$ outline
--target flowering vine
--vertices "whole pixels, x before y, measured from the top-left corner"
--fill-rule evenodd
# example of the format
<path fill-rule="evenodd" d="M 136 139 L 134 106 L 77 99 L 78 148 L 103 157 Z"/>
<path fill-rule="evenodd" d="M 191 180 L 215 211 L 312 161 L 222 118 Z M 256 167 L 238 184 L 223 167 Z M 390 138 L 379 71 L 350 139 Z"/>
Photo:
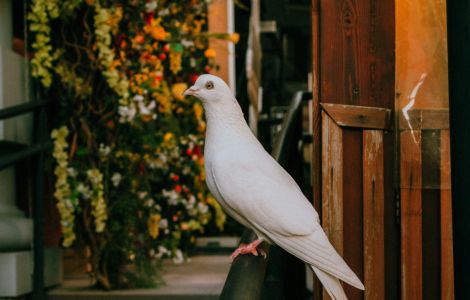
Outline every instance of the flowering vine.
<path fill-rule="evenodd" d="M 54 141 L 53 157 L 54 157 L 57 163 L 54 173 L 56 177 L 54 197 L 56 198 L 58 211 L 61 217 L 61 227 L 63 238 L 63 246 L 66 247 L 70 246 L 76 238 L 74 231 L 74 222 L 75 218 L 74 213 L 74 204 L 71 199 L 71 189 L 68 180 L 68 159 L 66 150 L 68 146 L 66 139 L 69 133 L 67 127 L 63 126 L 58 129 L 54 129 L 51 134 L 51 136 Z"/>
<path fill-rule="evenodd" d="M 84 241 L 89 251 L 89 269 L 99 285 L 107 289 L 128 286 L 153 286 L 157 267 L 148 272 L 148 265 L 156 263 L 163 257 L 173 258 L 175 262 L 182 263 L 198 235 L 218 232 L 224 228 L 225 215 L 215 199 L 210 195 L 204 182 L 203 134 L 206 127 L 201 104 L 194 99 L 182 97 L 182 93 L 197 80 L 197 76 L 217 68 L 215 64 L 216 50 L 208 47 L 210 38 L 237 41 L 237 34 L 207 34 L 208 0 L 147 1 L 51 0 L 31 0 L 30 27 L 33 37 L 34 58 L 32 62 L 32 75 L 40 81 L 48 97 L 53 98 L 57 114 L 51 119 L 57 129 L 53 130 L 55 169 L 56 180 L 54 193 L 61 218 L 63 246 L 70 247 L 76 239 Z M 108 275 L 126 271 L 127 265 L 132 265 L 132 271 L 114 276 Z"/>
<path fill-rule="evenodd" d="M 92 214 L 94 217 L 95 228 L 96 232 L 100 233 L 104 231 L 106 224 L 107 216 L 106 203 L 104 197 L 103 175 L 99 169 L 91 169 L 87 171 L 87 176 L 90 182 L 92 187 L 93 193 L 91 197 Z"/>
<path fill-rule="evenodd" d="M 32 47 L 35 51 L 34 57 L 31 59 L 32 73 L 33 76 L 40 79 L 42 83 L 45 87 L 49 87 L 52 82 L 52 76 L 50 71 L 53 66 L 53 62 L 57 59 L 58 53 L 52 54 L 52 47 L 50 44 L 50 35 L 51 29 L 49 25 L 49 20 L 59 17 L 59 11 L 58 2 L 54 0 L 33 0 L 31 10 L 27 17 L 30 22 L 30 30 L 36 34 L 36 38 L 32 45 Z"/>
<path fill-rule="evenodd" d="M 98 59 L 104 70 L 103 73 L 107 80 L 108 84 L 120 97 L 119 103 L 124 106 L 128 105 L 129 91 L 129 83 L 125 75 L 118 72 L 114 63 L 115 59 L 115 55 L 110 47 L 111 43 L 111 32 L 116 29 L 118 24 L 122 17 L 122 8 L 118 7 L 112 13 L 110 9 L 102 8 L 99 3 L 95 3 L 95 9 L 96 13 L 94 19 L 95 25 L 96 45 L 98 53 Z"/>

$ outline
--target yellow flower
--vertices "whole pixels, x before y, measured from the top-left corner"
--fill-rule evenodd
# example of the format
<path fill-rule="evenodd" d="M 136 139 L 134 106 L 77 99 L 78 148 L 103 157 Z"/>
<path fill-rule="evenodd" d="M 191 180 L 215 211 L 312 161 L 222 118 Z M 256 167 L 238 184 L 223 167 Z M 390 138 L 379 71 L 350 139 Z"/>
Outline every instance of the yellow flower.
<path fill-rule="evenodd" d="M 99 233 L 104 231 L 106 225 L 107 215 L 107 208 L 106 203 L 104 198 L 104 194 L 103 175 L 99 169 L 91 169 L 87 171 L 87 177 L 90 182 L 93 189 L 93 194 L 91 198 L 92 214 L 96 220 L 94 220 L 95 226 L 95 231 Z"/>
<path fill-rule="evenodd" d="M 211 58 L 215 58 L 216 56 L 216 50 L 213 48 L 207 48 L 204 53 L 205 57 L 210 59 Z"/>
<path fill-rule="evenodd" d="M 203 115 L 203 108 L 201 104 L 197 102 L 193 105 L 193 107 L 195 116 L 197 120 L 201 120 Z"/>
<path fill-rule="evenodd" d="M 238 33 L 232 33 L 231 35 L 230 33 L 229 40 L 235 44 L 237 44 L 239 42 L 240 36 Z"/>
<path fill-rule="evenodd" d="M 164 135 L 163 139 L 165 143 L 166 142 L 170 141 L 173 137 L 174 136 L 173 133 L 169 132 L 168 132 Z"/>
<path fill-rule="evenodd" d="M 155 40 L 160 41 L 165 40 L 165 37 L 166 39 L 168 33 L 166 32 L 164 28 L 160 26 L 155 26 L 157 27 L 152 27 L 151 31 L 150 32 L 151 35 Z"/>
<path fill-rule="evenodd" d="M 70 200 L 71 190 L 68 180 L 68 158 L 66 150 L 68 146 L 66 139 L 69 133 L 69 132 L 66 126 L 62 126 L 61 128 L 52 130 L 51 136 L 54 140 L 53 158 L 55 158 L 57 165 L 54 171 L 56 178 L 54 196 L 57 201 L 56 207 L 57 205 L 61 220 L 61 228 L 63 239 L 62 243 L 64 247 L 68 247 L 72 244 L 76 237 L 73 228 L 75 220 L 74 213 L 74 206 Z"/>
<path fill-rule="evenodd" d="M 169 55 L 170 61 L 170 69 L 172 72 L 172 73 L 176 75 L 181 69 L 182 58 L 182 54 L 181 52 L 171 51 Z"/>
<path fill-rule="evenodd" d="M 147 222 L 148 232 L 149 230 L 149 235 L 154 239 L 156 239 L 158 237 L 159 233 L 159 225 L 161 218 L 162 217 L 158 214 L 151 214 Z"/>
<path fill-rule="evenodd" d="M 185 83 L 174 83 L 171 89 L 172 94 L 174 98 L 180 101 L 183 101 L 184 99 L 183 93 L 188 87 L 189 86 Z"/>
<path fill-rule="evenodd" d="M 214 208 L 215 212 L 215 219 L 216 225 L 219 229 L 221 231 L 223 230 L 226 219 L 226 216 L 224 212 L 219 204 L 215 199 L 214 197 L 210 196 L 208 196 L 206 200 L 207 204 L 211 205 Z"/>

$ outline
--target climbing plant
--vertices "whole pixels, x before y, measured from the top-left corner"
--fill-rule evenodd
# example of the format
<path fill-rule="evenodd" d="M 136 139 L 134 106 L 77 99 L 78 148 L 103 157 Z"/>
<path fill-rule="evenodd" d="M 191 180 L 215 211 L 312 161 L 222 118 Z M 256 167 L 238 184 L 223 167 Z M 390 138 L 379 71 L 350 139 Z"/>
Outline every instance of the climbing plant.
<path fill-rule="evenodd" d="M 209 1 L 199 0 L 156 1 L 130 0 L 103 1 L 95 0 L 32 0 L 28 20 L 32 39 L 31 48 L 34 54 L 31 61 L 32 76 L 42 85 L 42 94 L 55 100 L 55 115 L 51 137 L 54 141 L 53 158 L 55 187 L 54 194 L 61 220 L 62 244 L 66 248 L 78 243 L 85 248 L 89 262 L 88 270 L 100 287 L 107 289 L 126 287 L 151 286 L 157 283 L 159 262 L 164 257 L 171 257 L 176 263 L 184 260 L 186 252 L 197 236 L 208 230 L 223 230 L 225 215 L 204 184 L 203 134 L 205 129 L 202 107 L 195 99 L 184 98 L 181 93 L 203 73 L 208 73 L 218 66 L 213 63 L 217 52 L 208 46 L 208 40 L 215 38 L 237 42 L 238 34 L 207 33 L 207 16 Z"/>

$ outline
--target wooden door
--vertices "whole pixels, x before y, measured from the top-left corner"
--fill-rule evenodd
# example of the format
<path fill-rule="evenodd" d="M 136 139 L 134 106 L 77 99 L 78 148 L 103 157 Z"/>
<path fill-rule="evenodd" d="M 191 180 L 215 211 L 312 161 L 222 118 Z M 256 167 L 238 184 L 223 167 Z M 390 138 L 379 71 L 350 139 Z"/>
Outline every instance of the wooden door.
<path fill-rule="evenodd" d="M 344 288 L 349 299 L 453 299 L 452 212 L 451 208 L 449 127 L 446 82 L 446 57 L 444 24 L 437 22 L 446 13 L 441 1 L 396 2 L 392 0 L 346 0 L 340 1 L 312 0 L 313 19 L 314 131 L 314 204 L 321 213 L 322 224 L 334 246 L 365 284 L 365 293 L 345 284 Z M 323 297 L 317 282 L 316 299 Z M 415 32 L 421 25 L 424 30 Z"/>

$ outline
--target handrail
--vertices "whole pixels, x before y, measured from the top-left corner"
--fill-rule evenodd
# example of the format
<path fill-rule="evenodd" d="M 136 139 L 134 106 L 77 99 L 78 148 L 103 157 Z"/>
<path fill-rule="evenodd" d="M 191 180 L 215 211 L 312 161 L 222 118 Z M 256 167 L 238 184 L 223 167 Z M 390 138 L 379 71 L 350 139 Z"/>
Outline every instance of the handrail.
<path fill-rule="evenodd" d="M 230 269 L 221 294 L 220 299 L 227 300 L 256 300 L 261 298 L 268 264 L 268 260 L 260 256 L 244 255 L 238 257 L 233 263 Z M 298 124 L 301 120 L 302 115 L 301 113 L 302 101 L 310 100 L 312 96 L 311 92 L 300 91 L 295 93 L 292 99 L 287 113 L 282 122 L 282 129 L 279 134 L 272 152 L 272 156 L 285 168 L 289 158 L 288 154 L 293 141 L 297 137 L 302 138 L 302 134 L 298 132 L 299 128 Z M 255 233 L 249 229 L 245 229 L 240 242 L 247 243 L 253 241 L 256 237 Z M 262 247 L 268 254 L 270 246 L 263 242 Z"/>
<path fill-rule="evenodd" d="M 48 100 L 32 101 L 25 103 L 6 108 L 0 109 L 0 120 L 11 118 L 20 115 L 27 113 L 32 112 L 37 109 L 41 108 L 49 104 L 51 101 L 49 98 Z"/>
<path fill-rule="evenodd" d="M 50 143 L 42 143 L 40 144 L 35 144 L 18 151 L 8 154 L 0 156 L 0 170 L 2 170 L 12 165 L 27 158 L 38 154 L 50 148 L 52 144 Z"/>
<path fill-rule="evenodd" d="M 33 204 L 33 219 L 34 223 L 33 228 L 34 232 L 33 237 L 33 259 L 34 263 L 32 299 L 46 299 L 44 292 L 44 200 L 44 170 L 45 152 L 52 144 L 47 138 L 47 131 L 46 108 L 53 101 L 49 100 L 42 100 L 32 101 L 6 108 L 0 109 L 0 120 L 4 120 L 24 114 L 33 113 L 33 121 L 34 143 L 31 145 L 23 145 L 19 143 L 8 141 L 0 141 L 3 145 L 0 157 L 0 170 L 13 165 L 21 161 L 31 157 L 36 157 L 32 164 L 35 178 L 34 183 Z"/>

